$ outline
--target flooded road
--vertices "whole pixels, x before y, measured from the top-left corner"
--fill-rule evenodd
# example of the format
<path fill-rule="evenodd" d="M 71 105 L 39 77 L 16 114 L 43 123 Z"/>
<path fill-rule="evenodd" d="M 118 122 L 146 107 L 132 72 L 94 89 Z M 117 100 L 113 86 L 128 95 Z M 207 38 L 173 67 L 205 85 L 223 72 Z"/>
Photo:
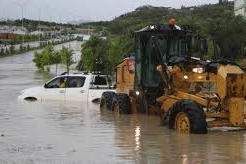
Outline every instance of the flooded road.
<path fill-rule="evenodd" d="M 66 163 L 78 164 L 83 163 L 116 164 L 114 163 L 159 164 L 167 163 L 176 164 L 202 164 L 206 163 L 213 164 L 234 164 L 232 163 L 242 164 L 246 163 L 246 131 L 226 131 L 222 128 L 218 129 L 209 129 L 208 134 L 198 134 L 186 135 L 178 134 L 160 125 L 159 118 L 155 116 L 137 115 L 125 115 L 117 116 L 110 113 L 101 113 L 98 104 L 75 102 L 45 102 L 17 103 L 17 97 L 21 90 L 27 88 L 34 86 L 41 85 L 49 79 L 53 75 L 36 72 L 37 70 L 32 62 L 33 53 L 27 53 L 23 54 L 4 58 L 0 58 L 0 159 L 0 163 L 33 164 L 31 163 L 44 164 L 48 163 L 57 164 Z M 70 47 L 75 48 L 80 45 L 76 42 L 71 42 Z"/>

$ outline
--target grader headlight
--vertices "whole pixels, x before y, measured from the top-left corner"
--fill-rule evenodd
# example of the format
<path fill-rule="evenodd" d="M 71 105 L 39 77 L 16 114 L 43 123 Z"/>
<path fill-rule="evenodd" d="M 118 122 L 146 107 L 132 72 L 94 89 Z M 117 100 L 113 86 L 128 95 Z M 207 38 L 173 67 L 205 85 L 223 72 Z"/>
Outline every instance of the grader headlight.
<path fill-rule="evenodd" d="M 194 68 L 193 67 L 192 72 L 197 73 L 203 73 L 204 72 L 204 68 L 198 67 L 199 68 Z"/>
<path fill-rule="evenodd" d="M 188 75 L 185 74 L 183 77 L 186 81 L 188 79 Z"/>

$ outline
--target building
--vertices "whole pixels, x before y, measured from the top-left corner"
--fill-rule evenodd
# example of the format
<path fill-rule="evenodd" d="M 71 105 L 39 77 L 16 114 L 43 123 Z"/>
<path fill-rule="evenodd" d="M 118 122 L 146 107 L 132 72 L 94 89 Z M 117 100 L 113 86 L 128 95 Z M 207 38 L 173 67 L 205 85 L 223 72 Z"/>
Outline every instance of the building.
<path fill-rule="evenodd" d="M 15 36 L 19 35 L 23 35 L 27 34 L 27 32 L 26 28 L 22 27 L 10 26 L 0 26 L 0 40 L 13 40 Z"/>
<path fill-rule="evenodd" d="M 245 17 L 246 19 L 246 0 L 235 0 L 234 3 L 234 11 L 235 15 L 241 15 Z"/>
<path fill-rule="evenodd" d="M 45 35 L 45 32 L 37 30 L 35 31 L 29 32 L 29 35 Z"/>

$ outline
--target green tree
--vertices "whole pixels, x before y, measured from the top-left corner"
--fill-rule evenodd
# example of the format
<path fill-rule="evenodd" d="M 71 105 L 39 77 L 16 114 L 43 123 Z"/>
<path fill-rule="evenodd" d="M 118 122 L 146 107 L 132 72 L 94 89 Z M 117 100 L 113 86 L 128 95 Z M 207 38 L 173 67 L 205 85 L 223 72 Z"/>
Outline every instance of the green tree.
<path fill-rule="evenodd" d="M 47 45 L 42 53 L 43 58 L 42 59 L 45 67 L 46 65 L 47 67 L 47 71 L 49 71 L 50 67 L 53 63 L 52 62 L 52 58 L 54 51 L 54 47 L 52 45 L 48 45 L 48 47 Z"/>
<path fill-rule="evenodd" d="M 92 36 L 87 42 L 83 44 L 81 59 L 79 62 L 79 65 L 77 66 L 81 71 L 81 69 L 85 69 L 85 71 L 98 72 L 98 71 L 103 72 L 105 72 L 108 64 L 109 63 L 108 58 L 109 41 L 98 37 L 96 36 Z"/>
<path fill-rule="evenodd" d="M 44 70 L 44 64 L 42 60 L 43 56 L 41 55 L 43 54 L 36 51 L 34 53 L 33 63 L 34 62 L 36 66 L 39 70 Z"/>
<path fill-rule="evenodd" d="M 124 50 L 123 46 L 124 48 L 122 41 L 120 37 L 115 37 L 110 39 L 110 44 L 108 52 L 108 56 L 107 58 L 109 62 L 109 67 L 107 67 L 107 72 L 112 72 L 112 68 L 114 68 L 117 63 L 122 59 L 123 59 L 123 57 L 126 53 L 125 54 Z"/>
<path fill-rule="evenodd" d="M 44 50 L 40 53 L 36 52 L 34 53 L 34 57 L 33 62 L 35 62 L 38 69 L 44 70 L 44 67 L 47 66 L 47 71 L 49 71 L 51 65 L 57 63 L 53 60 L 54 52 L 55 54 L 54 47 L 50 45 L 51 46 L 46 46 Z"/>
<path fill-rule="evenodd" d="M 84 71 L 84 70 L 87 71 L 91 71 L 95 68 L 93 68 L 94 66 L 94 62 L 93 64 L 94 59 L 92 47 L 88 47 L 82 50 L 81 60 L 79 62 L 79 67 L 78 65 L 79 70 Z"/>
<path fill-rule="evenodd" d="M 61 61 L 61 57 L 58 51 L 54 51 L 51 56 L 50 61 L 51 59 L 51 64 L 55 64 L 56 66 L 56 75 L 57 73 L 57 68 L 59 63 L 60 65 Z"/>
<path fill-rule="evenodd" d="M 226 14 L 225 12 L 224 18 L 218 18 L 212 21 L 207 22 L 206 27 L 209 27 L 207 33 L 211 33 L 213 37 L 212 38 L 216 44 L 219 48 L 219 52 L 218 57 L 221 58 L 232 60 L 234 61 L 243 57 L 244 57 L 242 49 L 246 46 L 246 21 L 240 16 L 235 17 L 232 15 L 228 14 L 228 10 L 227 13 L 225 10 Z"/>
<path fill-rule="evenodd" d="M 64 65 L 65 64 L 67 71 L 68 73 L 70 69 L 68 68 L 74 63 L 73 58 L 73 54 L 74 54 L 73 50 L 64 46 L 62 46 L 62 48 L 59 52 L 59 53 L 61 57 L 61 61 Z"/>

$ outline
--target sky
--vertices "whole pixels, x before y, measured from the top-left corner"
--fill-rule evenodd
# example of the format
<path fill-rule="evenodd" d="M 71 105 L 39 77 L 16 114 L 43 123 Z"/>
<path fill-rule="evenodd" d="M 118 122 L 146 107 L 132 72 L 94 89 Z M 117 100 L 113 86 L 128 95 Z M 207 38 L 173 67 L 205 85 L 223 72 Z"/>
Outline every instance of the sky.
<path fill-rule="evenodd" d="M 208 4 L 214 4 L 219 2 L 219 0 L 206 0 L 206 2 L 203 0 L 0 0 L 0 20 L 7 19 L 20 19 L 24 18 L 36 20 L 53 21 L 60 23 L 66 23 L 75 20 L 103 21 L 111 20 L 123 14 L 133 11 L 137 8 L 144 5 L 150 5 L 158 7 L 165 7 L 180 8 L 182 4 L 187 7 Z"/>

